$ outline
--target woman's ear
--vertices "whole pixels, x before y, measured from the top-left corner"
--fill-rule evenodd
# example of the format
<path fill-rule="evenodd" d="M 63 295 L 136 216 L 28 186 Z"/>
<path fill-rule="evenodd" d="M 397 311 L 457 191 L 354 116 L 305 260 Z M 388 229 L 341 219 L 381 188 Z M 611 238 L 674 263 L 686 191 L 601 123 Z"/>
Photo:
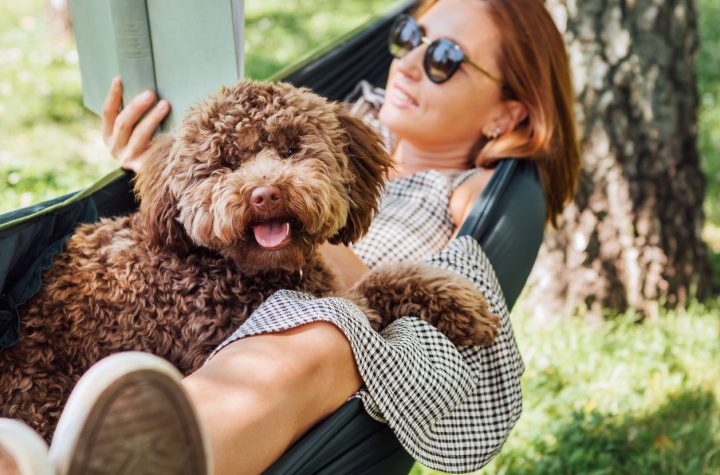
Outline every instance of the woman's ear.
<path fill-rule="evenodd" d="M 391 159 L 385 150 L 380 136 L 360 119 L 354 116 L 338 105 L 336 110 L 337 117 L 347 136 L 348 142 L 344 149 L 349 164 L 350 180 L 347 186 L 349 209 L 347 223 L 329 241 L 334 244 L 340 243 L 348 244 L 357 240 L 365 234 L 379 206 L 380 195 L 389 172 L 393 165 Z"/>
<path fill-rule="evenodd" d="M 528 116 L 527 106 L 521 102 L 514 100 L 507 100 L 502 102 L 501 107 L 502 108 L 498 116 L 493 119 L 487 124 L 484 125 L 481 132 L 483 136 L 493 138 L 511 131 L 515 129 L 517 125 L 523 122 Z"/>
<path fill-rule="evenodd" d="M 510 122 L 509 126 L 507 130 L 511 130 L 515 128 L 518 124 L 522 123 L 528 116 L 528 111 L 527 107 L 524 103 L 514 100 L 508 100 L 503 102 L 507 111 L 507 115 Z"/>
<path fill-rule="evenodd" d="M 142 167 L 137 174 L 135 182 L 135 192 L 140 202 L 139 212 L 141 225 L 149 244 L 157 249 L 167 249 L 181 255 L 188 254 L 192 244 L 183 227 L 176 219 L 178 215 L 177 202 L 169 184 L 167 169 L 170 165 L 170 153 L 173 141 L 171 134 L 164 134 L 156 138 L 153 144 L 144 154 Z"/>

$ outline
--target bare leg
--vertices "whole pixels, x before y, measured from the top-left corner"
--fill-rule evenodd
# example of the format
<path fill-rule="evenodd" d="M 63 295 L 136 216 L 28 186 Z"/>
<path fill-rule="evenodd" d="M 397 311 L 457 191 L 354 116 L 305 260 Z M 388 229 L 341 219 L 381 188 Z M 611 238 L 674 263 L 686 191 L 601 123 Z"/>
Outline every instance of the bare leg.
<path fill-rule="evenodd" d="M 349 344 L 342 332 L 331 323 L 317 322 L 280 333 L 263 335 L 242 339 L 230 344 L 204 366 L 183 381 L 197 410 L 210 439 L 216 475 L 258 473 L 270 466 L 291 444 L 316 423 L 339 408 L 362 384 Z"/>

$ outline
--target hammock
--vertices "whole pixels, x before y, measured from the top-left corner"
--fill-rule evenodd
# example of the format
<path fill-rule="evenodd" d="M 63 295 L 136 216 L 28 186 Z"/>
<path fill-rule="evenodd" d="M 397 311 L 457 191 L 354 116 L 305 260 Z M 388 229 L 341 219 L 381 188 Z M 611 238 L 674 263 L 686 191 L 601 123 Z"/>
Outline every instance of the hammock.
<path fill-rule="evenodd" d="M 39 290 L 41 274 L 51 263 L 78 224 L 127 213 L 136 209 L 128 173 L 117 170 L 85 190 L 0 216 L 0 350 L 17 342 L 19 323 L 18 307 Z M 458 235 L 472 235 L 480 244 L 493 265 L 509 308 L 513 306 L 526 281 L 543 238 L 546 211 L 543 191 L 535 167 L 529 161 L 506 159 L 499 163 L 489 183 L 478 199 Z M 327 419 L 319 423 L 283 455 L 266 473 L 273 474 L 407 474 L 414 461 L 400 445 L 389 428 L 369 417 L 365 412 L 359 399 L 351 399 Z M 398 13 L 409 10 L 415 2 L 409 0 L 382 18 L 354 31 L 295 66 L 280 72 L 272 78 L 311 88 L 325 97 L 338 100 L 346 97 L 360 80 L 365 79 L 376 85 L 384 86 L 391 58 L 387 50 L 387 34 L 393 19 Z"/>

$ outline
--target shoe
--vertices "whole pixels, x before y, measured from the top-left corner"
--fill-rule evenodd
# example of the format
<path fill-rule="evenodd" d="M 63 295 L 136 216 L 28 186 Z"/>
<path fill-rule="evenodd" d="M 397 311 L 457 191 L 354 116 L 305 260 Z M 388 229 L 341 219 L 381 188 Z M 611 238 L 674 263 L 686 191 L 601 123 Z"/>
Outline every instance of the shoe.
<path fill-rule="evenodd" d="M 54 470 L 48 456 L 48 447 L 44 440 L 33 430 L 28 426 L 18 420 L 0 418 L 0 474 L 5 475 L 54 475 Z"/>
<path fill-rule="evenodd" d="M 110 356 L 97 363 L 82 377 L 73 391 L 62 413 L 52 440 L 49 455 L 59 475 L 208 475 L 211 471 L 209 464 L 209 443 L 200 425 L 191 402 L 180 382 L 181 374 L 165 360 L 146 353 L 128 352 Z"/>

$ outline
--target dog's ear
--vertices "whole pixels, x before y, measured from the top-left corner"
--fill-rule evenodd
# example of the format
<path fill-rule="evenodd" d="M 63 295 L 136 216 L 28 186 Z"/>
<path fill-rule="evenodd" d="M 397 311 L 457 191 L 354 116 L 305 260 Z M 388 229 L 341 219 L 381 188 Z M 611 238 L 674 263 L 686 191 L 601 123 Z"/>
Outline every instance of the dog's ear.
<path fill-rule="evenodd" d="M 143 160 L 143 165 L 136 178 L 135 185 L 135 192 L 140 202 L 139 211 L 140 221 L 149 244 L 154 247 L 161 249 L 168 249 L 181 255 L 189 253 L 191 243 L 183 227 L 177 220 L 178 211 L 175 197 L 170 188 L 167 175 L 163 173 L 170 164 L 170 153 L 173 141 L 171 134 L 164 134 L 157 137 L 152 146 L 146 151 Z"/>
<path fill-rule="evenodd" d="M 350 206 L 347 223 L 329 241 L 334 244 L 342 243 L 349 244 L 361 238 L 367 231 L 380 203 L 380 196 L 388 174 L 393 165 L 379 135 L 361 119 L 352 115 L 342 105 L 336 105 L 336 111 L 337 117 L 347 136 L 348 141 L 344 151 L 347 156 L 351 175 L 347 190 Z"/>

